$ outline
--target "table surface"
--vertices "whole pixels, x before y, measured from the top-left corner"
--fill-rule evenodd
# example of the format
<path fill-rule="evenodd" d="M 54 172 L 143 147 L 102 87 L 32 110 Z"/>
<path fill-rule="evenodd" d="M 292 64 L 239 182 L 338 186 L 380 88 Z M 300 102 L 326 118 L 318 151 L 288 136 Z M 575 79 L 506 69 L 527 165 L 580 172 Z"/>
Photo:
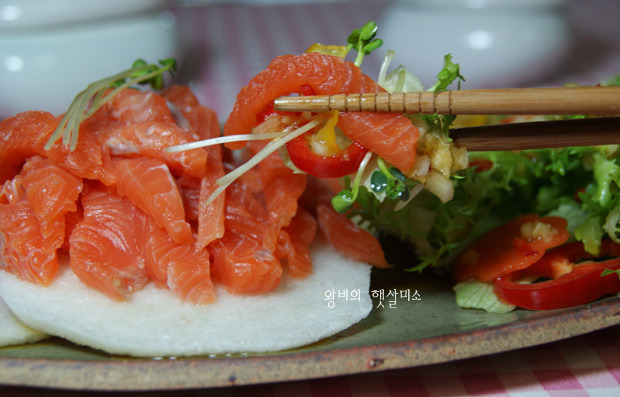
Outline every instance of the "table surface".
<path fill-rule="evenodd" d="M 538 346 L 469 359 L 421 367 L 319 379 L 248 386 L 202 390 L 156 391 L 138 392 L 139 396 L 185 397 L 204 396 L 284 396 L 311 397 L 337 396 L 341 397 L 378 396 L 402 397 L 407 396 L 467 396 L 488 395 L 522 397 L 557 396 L 617 396 L 620 389 L 620 325 L 580 336 Z M 19 387 L 2 387 L 0 395 L 53 397 L 102 396 L 109 395 L 104 392 L 73 391 Z"/>
<path fill-rule="evenodd" d="M 616 326 L 589 334 L 535 347 L 453 362 L 423 367 L 321 379 L 222 389 L 139 393 L 146 396 L 200 396 L 204 395 L 231 396 L 324 396 L 328 395 L 349 396 L 449 396 L 474 395 L 543 396 L 551 395 L 592 396 L 614 396 L 620 394 L 620 327 Z M 340 42 L 355 28 L 370 20 L 377 19 L 389 1 L 354 1 L 305 5 L 284 5 L 264 7 L 216 3 L 206 6 L 173 9 L 177 15 L 186 55 L 183 61 L 182 77 L 194 90 L 204 104 L 215 109 L 222 118 L 226 117 L 240 87 L 277 55 L 302 52 L 310 45 L 309 40 L 327 43 Z M 569 60 L 563 69 L 538 84 L 557 85 L 570 81 L 585 84 L 593 84 L 620 71 L 620 1 L 571 2 L 568 12 L 573 28 L 573 43 Z M 0 395 L 85 396 L 92 392 L 65 391 L 15 387 L 2 387 Z"/>

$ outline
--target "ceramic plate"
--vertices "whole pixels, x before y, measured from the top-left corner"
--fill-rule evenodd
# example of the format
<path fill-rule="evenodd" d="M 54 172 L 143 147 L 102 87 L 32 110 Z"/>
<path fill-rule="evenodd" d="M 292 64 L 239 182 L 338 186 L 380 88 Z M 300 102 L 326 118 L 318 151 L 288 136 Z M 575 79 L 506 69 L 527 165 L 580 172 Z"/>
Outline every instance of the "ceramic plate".
<path fill-rule="evenodd" d="M 77 346 L 59 339 L 53 339 L 33 345 L 0 349 L 0 384 L 94 390 L 166 390 L 216 387 L 307 379 L 426 365 L 473 357 L 541 344 L 579 335 L 620 323 L 620 298 L 616 297 L 600 300 L 592 304 L 563 310 L 536 312 L 520 310 L 501 315 L 457 308 L 449 285 L 437 278 L 393 271 L 380 271 L 373 275 L 372 291 L 376 291 L 375 306 L 369 317 L 347 330 L 319 343 L 292 351 L 261 355 L 245 355 L 185 358 L 138 359 L 113 356 Z M 333 305 L 347 304 L 346 298 L 336 296 Z M 397 299 L 387 295 L 396 290 Z"/>

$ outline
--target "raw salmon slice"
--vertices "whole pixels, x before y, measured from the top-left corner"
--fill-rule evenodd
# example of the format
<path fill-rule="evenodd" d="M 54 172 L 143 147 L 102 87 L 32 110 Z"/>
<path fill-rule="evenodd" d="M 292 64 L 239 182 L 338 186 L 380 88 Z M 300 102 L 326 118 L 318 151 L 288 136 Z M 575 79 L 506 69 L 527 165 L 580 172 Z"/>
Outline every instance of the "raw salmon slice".
<path fill-rule="evenodd" d="M 279 260 L 274 256 L 273 252 L 264 248 L 260 242 L 255 239 L 239 235 L 232 231 L 227 230 L 224 237 L 212 243 L 209 247 L 213 254 L 212 275 L 214 280 L 222 284 L 233 294 L 257 294 L 270 292 L 278 286 L 282 275 L 282 268 Z"/>
<path fill-rule="evenodd" d="M 237 96 L 235 105 L 224 126 L 225 135 L 251 133 L 252 128 L 257 124 L 257 115 L 269 106 L 276 98 L 294 93 L 307 92 L 309 86 L 315 94 L 330 94 L 359 91 L 361 87 L 361 70 L 349 62 L 345 62 L 342 58 L 314 53 L 309 53 L 298 56 L 294 55 L 285 55 L 277 57 L 262 71 L 252 78 L 246 86 L 242 87 Z M 239 149 L 245 145 L 241 143 L 235 143 L 228 146 L 233 149 Z"/>
<path fill-rule="evenodd" d="M 379 267 L 388 267 L 383 250 L 378 240 L 370 233 L 356 226 L 348 219 L 343 215 L 336 212 L 330 204 L 324 203 L 319 203 L 316 210 L 319 228 L 330 245 L 343 256 L 358 260 Z"/>
<path fill-rule="evenodd" d="M 229 200 L 226 206 L 225 226 L 226 230 L 231 230 L 244 237 L 252 239 L 261 244 L 266 249 L 272 251 L 275 249 L 275 244 L 272 242 L 273 238 L 269 236 L 272 232 L 272 228 L 263 220 L 256 218 L 248 211 L 236 202 Z"/>
<path fill-rule="evenodd" d="M 76 211 L 67 213 L 64 218 L 65 222 L 65 238 L 61 247 L 64 251 L 69 252 L 70 246 L 70 237 L 72 233 L 75 228 L 83 219 L 83 215 L 81 205 L 78 200 L 78 208 Z"/>
<path fill-rule="evenodd" d="M 27 200 L 23 186 L 22 181 L 22 176 L 18 174 L 11 179 L 4 182 L 0 191 L 0 204 L 16 204 L 23 200 Z"/>
<path fill-rule="evenodd" d="M 158 286 L 169 288 L 172 293 L 178 296 L 181 300 L 197 304 L 207 304 L 215 301 L 215 293 L 210 271 L 210 260 L 208 251 L 204 249 L 198 249 L 191 245 L 179 245 L 172 241 L 165 230 L 152 224 L 150 228 L 145 247 L 146 271 Z"/>
<path fill-rule="evenodd" d="M 197 248 L 204 248 L 210 243 L 223 236 L 225 228 L 225 214 L 224 209 L 225 191 L 220 195 L 209 205 L 205 205 L 208 199 L 218 186 L 216 182 L 219 174 L 207 172 L 207 176 L 201 179 L 189 177 L 183 177 L 176 180 L 181 193 L 185 210 L 186 219 L 192 223 L 193 228 L 197 229 L 196 244 Z"/>
<path fill-rule="evenodd" d="M 70 238 L 70 266 L 73 271 L 84 283 L 116 300 L 127 300 L 132 292 L 142 288 L 149 280 L 141 250 L 144 244 L 144 233 L 148 224 L 147 216 L 126 198 L 119 196 L 109 188 L 104 188 L 93 183 L 82 193 L 81 200 L 85 218 L 74 228 Z"/>
<path fill-rule="evenodd" d="M 200 194 L 192 208 L 196 208 L 197 212 L 198 225 L 197 246 L 202 248 L 224 235 L 224 206 L 225 194 L 220 195 L 208 206 L 203 204 L 217 188 L 216 181 L 224 175 L 224 170 L 222 162 L 222 149 L 220 145 L 213 145 L 204 149 L 207 153 L 206 172 L 200 183 Z M 221 135 L 220 125 L 216 114 L 213 110 L 200 105 L 198 100 L 187 86 L 179 85 L 173 85 L 164 92 L 163 96 L 170 102 L 175 105 L 189 124 L 190 128 L 195 132 L 200 139 L 210 139 Z"/>
<path fill-rule="evenodd" d="M 230 230 L 241 236 L 253 239 L 268 251 L 273 252 L 276 248 L 278 232 L 279 230 L 269 223 L 269 213 L 265 207 L 261 195 L 247 190 L 245 184 L 236 181 L 228 187 L 225 209 L 225 230 Z"/>
<path fill-rule="evenodd" d="M 206 176 L 201 180 L 200 187 L 198 207 L 198 223 L 197 246 L 201 248 L 207 247 L 210 243 L 222 237 L 225 232 L 225 193 L 220 194 L 215 200 L 208 205 L 205 204 L 214 191 L 219 187 L 216 182 L 220 176 L 220 172 L 208 172 Z"/>
<path fill-rule="evenodd" d="M 187 85 L 172 85 L 162 94 L 164 98 L 174 105 L 180 112 L 200 139 L 208 139 L 222 135 L 219 121 L 217 115 L 214 110 L 200 105 L 198 100 Z M 213 146 L 206 149 L 219 151 L 219 146 Z"/>
<path fill-rule="evenodd" d="M 94 117 L 108 117 L 130 124 L 151 121 L 174 122 L 174 118 L 164 98 L 156 93 L 151 91 L 141 91 L 131 88 L 122 90 L 118 93 L 96 112 Z"/>
<path fill-rule="evenodd" d="M 316 236 L 317 228 L 318 228 L 316 219 L 313 215 L 302 207 L 300 207 L 288 226 L 283 228 L 290 234 L 298 236 L 303 243 L 308 246 L 313 242 Z"/>
<path fill-rule="evenodd" d="M 107 120 L 101 118 L 102 124 L 98 126 L 96 119 L 88 123 L 88 128 L 95 129 L 100 144 L 109 149 L 112 155 L 133 156 L 137 157 L 144 156 L 164 161 L 176 175 L 187 175 L 200 178 L 206 176 L 207 151 L 201 148 L 179 152 L 171 153 L 164 151 L 167 147 L 191 142 L 195 140 L 191 133 L 172 123 L 157 121 L 147 121 L 126 125 L 122 123 L 111 123 Z"/>
<path fill-rule="evenodd" d="M 21 183 L 21 176 L 17 175 L 14 179 L 5 182 L 0 197 L 0 232 L 2 240 L 1 251 L 1 260 L 4 268 L 22 279 L 45 286 L 49 285 L 58 273 L 59 267 L 56 248 L 45 243 L 35 212 L 27 199 Z"/>
<path fill-rule="evenodd" d="M 61 168 L 50 160 L 39 156 L 33 156 L 27 160 L 21 172 L 23 185 L 28 200 L 32 207 L 41 229 L 41 234 L 49 247 L 60 248 L 65 238 L 65 215 L 78 209 L 76 203 L 82 190 L 82 179 L 75 176 Z"/>
<path fill-rule="evenodd" d="M 80 132 L 77 146 L 75 151 L 71 151 L 59 141 L 50 150 L 45 150 L 44 147 L 60 121 L 60 117 L 56 117 L 47 112 L 33 111 L 26 111 L 0 121 L 0 139 L 3 143 L 0 147 L 0 156 L 3 166 L 0 170 L 0 183 L 12 178 L 19 171 L 27 158 L 37 154 L 48 158 L 65 168 L 77 176 L 85 178 L 102 180 L 106 183 L 111 183 L 112 179 L 110 171 L 106 166 L 109 162 L 109 155 L 96 141 L 92 135 L 86 131 Z"/>
<path fill-rule="evenodd" d="M 228 188 L 225 209 L 225 235 L 208 246 L 213 255 L 212 273 L 213 279 L 225 285 L 231 293 L 242 294 L 252 294 L 272 291 L 280 283 L 282 272 L 282 266 L 275 254 L 277 239 L 277 234 L 273 234 L 275 229 L 268 224 L 269 214 L 258 196 L 246 189 L 242 181 L 235 181 Z"/>
<path fill-rule="evenodd" d="M 175 179 L 182 198 L 185 211 L 185 215 L 187 220 L 192 222 L 197 221 L 200 203 L 200 199 L 201 179 L 190 177 L 182 177 Z"/>
<path fill-rule="evenodd" d="M 329 94 L 379 92 L 384 90 L 371 79 L 364 75 L 357 66 L 338 57 L 316 53 L 308 53 L 298 56 L 286 55 L 275 58 L 269 65 L 240 90 L 234 107 L 224 126 L 224 133 L 228 135 L 250 133 L 257 123 L 257 118 L 276 98 L 294 93 L 313 93 L 319 95 Z M 415 160 L 417 141 L 419 137 L 419 130 L 403 115 L 367 113 L 340 113 L 338 126 L 346 136 L 372 151 L 406 173 L 411 169 Z M 243 147 L 245 143 L 232 143 L 227 146 L 235 150 Z"/>
<path fill-rule="evenodd" d="M 157 225 L 166 229 L 174 242 L 181 244 L 190 244 L 194 242 L 190 225 L 185 218 L 185 210 L 182 197 L 175 180 L 170 173 L 166 164 L 159 160 L 148 158 L 115 159 L 115 171 L 117 178 L 117 193 L 128 198 L 139 208 L 152 217 Z"/>
<path fill-rule="evenodd" d="M 305 244 L 303 242 L 299 236 L 288 233 L 285 229 L 279 231 L 278 239 L 278 243 L 275 254 L 278 259 L 282 260 L 286 260 L 290 275 L 296 278 L 304 278 L 312 273 L 312 261 L 309 247 Z"/>
<path fill-rule="evenodd" d="M 192 223 L 193 230 L 197 230 L 196 245 L 199 248 L 205 248 L 210 243 L 223 236 L 225 228 L 225 213 L 224 209 L 225 197 L 226 191 L 219 195 L 213 202 L 208 205 L 204 205 L 218 186 L 216 182 L 218 178 L 218 174 L 207 172 L 207 176 L 201 179 L 181 177 L 177 181 L 182 197 L 186 215 L 186 219 Z"/>
<path fill-rule="evenodd" d="M 310 246 L 315 239 L 317 228 L 317 222 L 313 215 L 311 214 L 302 207 L 300 207 L 290 223 L 281 230 L 278 236 L 278 245 L 276 251 L 276 256 L 280 259 L 286 259 L 290 274 L 294 277 L 299 278 L 303 278 L 312 273 L 312 262 L 310 254 Z"/>
<path fill-rule="evenodd" d="M 384 159 L 406 174 L 411 170 L 415 161 L 419 131 L 406 116 L 389 114 L 361 113 L 350 112 L 341 115 L 337 125 L 345 135 Z"/>
<path fill-rule="evenodd" d="M 296 174 L 290 169 L 284 165 L 277 154 L 273 153 L 261 162 L 258 166 L 259 173 L 263 190 L 262 194 L 267 212 L 267 219 L 271 232 L 265 237 L 270 239 L 265 246 L 274 247 L 277 243 L 278 235 L 281 229 L 290 223 L 298 208 L 298 200 L 303 193 L 307 183 L 307 177 L 303 174 Z"/>
<path fill-rule="evenodd" d="M 310 246 L 314 240 L 317 229 L 317 223 L 313 215 L 304 209 L 300 208 L 289 224 L 280 231 L 278 237 L 278 244 L 276 252 L 276 256 L 280 259 L 285 259 L 288 265 L 289 273 L 294 277 L 299 278 L 303 278 L 312 273 L 312 262 L 310 252 Z"/>
<path fill-rule="evenodd" d="M 260 173 L 256 167 L 248 170 L 235 181 L 244 187 L 242 188 L 249 193 L 256 194 L 262 192 L 264 188 L 262 183 Z"/>

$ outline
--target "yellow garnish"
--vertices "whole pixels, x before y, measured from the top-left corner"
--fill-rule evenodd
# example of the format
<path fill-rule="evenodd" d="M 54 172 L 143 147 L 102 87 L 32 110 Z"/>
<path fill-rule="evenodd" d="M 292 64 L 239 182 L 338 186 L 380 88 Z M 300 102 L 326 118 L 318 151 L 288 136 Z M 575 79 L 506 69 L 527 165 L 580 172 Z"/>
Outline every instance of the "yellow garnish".
<path fill-rule="evenodd" d="M 310 46 L 306 51 L 306 53 L 316 52 L 327 55 L 331 55 L 340 57 L 345 58 L 349 51 L 349 49 L 347 46 L 327 45 L 323 45 L 319 43 L 315 43 Z"/>
<path fill-rule="evenodd" d="M 458 128 L 478 126 L 489 124 L 489 117 L 484 115 L 460 115 L 454 120 L 453 128 Z"/>
<path fill-rule="evenodd" d="M 323 156 L 329 156 L 342 151 L 341 147 L 338 145 L 336 137 L 336 125 L 338 121 L 339 113 L 338 111 L 331 111 L 327 120 L 317 133 L 310 138 L 310 143 L 313 150 L 316 153 Z"/>

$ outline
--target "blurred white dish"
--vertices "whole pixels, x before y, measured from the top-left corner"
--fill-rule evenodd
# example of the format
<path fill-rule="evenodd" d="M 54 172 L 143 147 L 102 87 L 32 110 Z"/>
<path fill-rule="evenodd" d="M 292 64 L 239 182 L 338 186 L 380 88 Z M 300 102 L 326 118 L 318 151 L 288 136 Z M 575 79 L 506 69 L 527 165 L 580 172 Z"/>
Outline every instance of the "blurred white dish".
<path fill-rule="evenodd" d="M 396 53 L 395 64 L 403 64 L 428 87 L 436 80 L 436 75 L 441 69 L 444 55 L 451 52 L 453 61 L 460 64 L 462 75 L 467 79 L 462 88 L 505 87 L 532 83 L 547 76 L 556 69 L 568 52 L 569 40 L 569 29 L 561 7 L 563 0 L 512 1 L 496 0 L 411 0 L 397 2 L 387 10 L 379 24 L 381 37 Z"/>
<path fill-rule="evenodd" d="M 96 1 L 74 0 L 0 0 L 0 32 L 8 29 L 39 28 L 55 25 L 95 20 L 127 15 L 138 12 L 152 11 L 162 7 L 164 0 L 114 0 Z"/>
<path fill-rule="evenodd" d="M 56 114 L 64 113 L 74 96 L 91 82 L 128 68 L 138 58 L 143 58 L 149 62 L 155 62 L 166 57 L 177 57 L 177 41 L 174 15 L 157 12 L 123 18 L 114 18 L 82 24 L 77 24 L 45 29 L 26 29 L 9 33 L 5 31 L 0 34 L 0 79 L 2 86 L 0 93 L 0 116 L 4 117 L 29 109 L 46 110 Z"/>

